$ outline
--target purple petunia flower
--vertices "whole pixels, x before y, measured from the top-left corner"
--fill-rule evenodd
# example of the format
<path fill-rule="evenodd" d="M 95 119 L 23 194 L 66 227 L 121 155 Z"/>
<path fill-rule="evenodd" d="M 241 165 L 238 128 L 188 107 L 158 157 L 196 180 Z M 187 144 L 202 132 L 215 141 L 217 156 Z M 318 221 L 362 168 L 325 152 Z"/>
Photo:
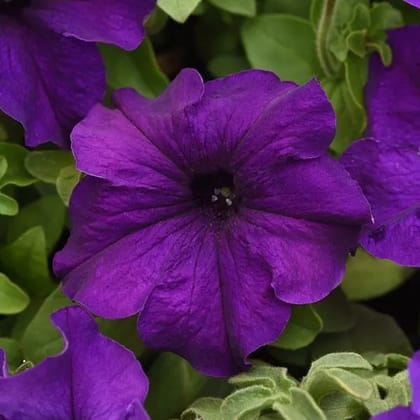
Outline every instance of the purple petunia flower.
<path fill-rule="evenodd" d="M 171 350 L 185 357 L 199 370 L 211 375 L 230 375 L 244 368 L 247 356 L 257 348 L 276 339 L 288 321 L 291 305 L 318 301 L 336 287 L 341 280 L 347 255 L 356 245 L 361 225 L 369 219 L 368 205 L 358 186 L 343 168 L 326 153 L 335 131 L 334 111 L 315 79 L 303 86 L 281 81 L 272 73 L 258 70 L 246 71 L 204 84 L 197 71 L 185 69 L 159 98 L 150 101 L 128 88 L 113 93 L 117 109 L 111 110 L 98 104 L 72 132 L 72 145 L 78 168 L 89 175 L 77 187 L 71 201 L 72 233 L 66 247 L 55 256 L 55 270 L 64 280 L 64 289 L 68 296 L 86 305 L 94 312 L 110 318 L 124 317 L 140 312 L 138 327 L 142 339 L 150 347 Z"/>
<path fill-rule="evenodd" d="M 68 135 L 72 127 L 83 118 L 92 106 L 102 99 L 105 89 L 105 71 L 99 51 L 92 41 L 97 41 L 115 44 L 126 49 L 133 49 L 139 44 L 144 35 L 142 23 L 146 15 L 151 12 L 156 0 L 0 0 L 0 109 L 21 123 L 26 131 L 26 143 L 30 148 L 50 140 L 65 148 L 68 144 Z"/>
<path fill-rule="evenodd" d="M 84 419 L 148 419 L 143 406 L 148 387 L 147 379 L 134 355 L 128 350 L 112 340 L 100 334 L 97 326 L 91 316 L 81 307 L 67 307 L 52 315 L 52 319 L 63 335 L 65 348 L 61 354 L 48 358 L 36 366 L 13 376 L 8 376 L 5 354 L 0 349 L 0 418 L 5 420 Z"/>
<path fill-rule="evenodd" d="M 420 351 L 415 353 L 409 363 L 408 369 L 408 373 L 412 391 L 412 402 L 411 407 L 398 406 L 386 412 L 373 416 L 370 420 L 420 420 Z"/>
<path fill-rule="evenodd" d="M 407 3 L 416 7 L 420 8 L 420 0 L 403 0 Z"/>
<path fill-rule="evenodd" d="M 367 90 L 367 100 L 369 128 L 367 134 L 375 138 L 356 142 L 346 151 L 341 160 L 345 167 L 360 184 L 371 205 L 374 222 L 364 228 L 361 241 L 366 250 L 377 257 L 390 259 L 407 266 L 420 266 L 420 84 L 418 80 L 418 68 L 420 64 L 420 46 L 417 41 L 420 37 L 420 26 L 412 26 L 390 31 L 389 38 L 394 54 L 393 64 L 389 67 L 384 67 L 376 55 L 372 59 Z"/>

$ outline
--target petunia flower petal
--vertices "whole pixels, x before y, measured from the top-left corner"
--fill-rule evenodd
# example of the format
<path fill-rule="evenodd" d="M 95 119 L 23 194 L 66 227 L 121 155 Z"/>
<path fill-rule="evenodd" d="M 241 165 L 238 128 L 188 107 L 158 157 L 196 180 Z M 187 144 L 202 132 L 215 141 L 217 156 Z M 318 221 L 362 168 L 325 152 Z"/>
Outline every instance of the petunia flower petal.
<path fill-rule="evenodd" d="M 175 116 L 178 130 L 183 133 L 184 141 L 179 144 L 189 146 L 183 148 L 184 154 L 192 166 L 198 171 L 213 171 L 215 166 L 224 167 L 229 166 L 233 150 L 256 122 L 261 118 L 271 103 L 296 88 L 296 84 L 292 82 L 281 82 L 276 75 L 268 71 L 256 70 L 247 70 L 206 83 L 204 95 L 199 103 L 186 107 L 184 111 Z"/>
<path fill-rule="evenodd" d="M 141 96 L 133 89 L 122 89 L 116 90 L 113 94 L 113 99 L 116 105 L 130 122 L 142 133 L 145 138 L 179 167 L 186 172 L 190 172 L 190 162 L 187 161 L 181 146 L 183 139 L 174 123 L 173 114 L 180 113 L 188 106 L 200 101 L 204 91 L 204 83 L 199 73 L 192 69 L 184 69 L 180 73 L 165 91 L 157 99 L 149 99 Z"/>
<path fill-rule="evenodd" d="M 32 0 L 31 5 L 25 11 L 25 16 L 27 20 L 41 23 L 55 32 L 68 36 L 72 36 L 84 41 L 104 42 L 114 44 L 129 50 L 136 48 L 140 43 L 145 34 L 143 26 L 143 22 L 155 6 L 156 0 L 59 0 Z"/>
<path fill-rule="evenodd" d="M 313 158 L 323 155 L 334 137 L 335 129 L 335 118 L 333 109 L 326 95 L 316 80 L 311 80 L 303 86 L 299 86 L 274 100 L 265 109 L 257 121 L 240 141 L 234 151 L 232 164 L 236 171 L 244 164 L 253 165 L 249 161 L 259 161 L 264 163 L 266 159 L 301 158 Z"/>
<path fill-rule="evenodd" d="M 407 3 L 416 7 L 420 8 L 420 0 L 403 0 Z"/>
<path fill-rule="evenodd" d="M 361 240 L 362 245 L 371 253 L 377 257 L 391 259 L 403 265 L 416 266 L 420 265 L 420 163 L 420 137 L 417 147 L 414 143 L 389 145 L 385 142 L 367 139 L 356 142 L 342 156 L 341 161 L 352 176 L 361 186 L 371 206 L 374 222 L 365 227 Z"/>
<path fill-rule="evenodd" d="M 105 90 L 105 75 L 102 61 L 96 46 L 40 29 L 32 29 L 7 16 L 0 15 L 0 61 L 2 65 L 0 75 L 0 107 L 4 112 L 20 122 L 26 128 L 26 144 L 31 147 L 51 140 L 64 148 L 68 146 L 68 135 L 71 129 L 89 110 L 97 102 L 101 100 Z"/>
<path fill-rule="evenodd" d="M 243 199 L 243 206 L 248 208 L 265 211 L 292 217 L 303 218 L 309 220 L 348 225 L 360 225 L 370 221 L 369 206 L 358 185 L 338 162 L 325 155 L 317 159 L 288 161 L 284 162 L 277 159 L 268 159 L 262 164 L 257 165 L 255 160 L 252 165 L 245 165 L 236 178 L 237 184 Z"/>
<path fill-rule="evenodd" d="M 201 372 L 215 376 L 228 376 L 245 369 L 247 356 L 259 347 L 275 340 L 284 328 L 290 316 L 290 306 L 277 299 L 270 284 L 270 270 L 261 258 L 250 253 L 248 243 L 241 243 L 241 237 L 232 231 L 220 236 L 207 227 L 201 230 L 198 234 L 189 236 L 190 240 L 183 248 L 162 282 L 153 292 L 139 318 L 139 332 L 145 344 L 155 348 L 169 349 L 185 357 Z M 247 269 L 249 263 L 253 265 L 253 270 Z"/>
<path fill-rule="evenodd" d="M 420 25 L 415 25 L 389 31 L 388 39 L 393 52 L 393 63 L 389 66 L 384 66 L 378 54 L 372 56 L 370 63 L 368 83 L 366 89 L 366 101 L 368 113 L 368 129 L 366 135 L 384 141 L 394 144 L 405 144 L 414 140 L 418 141 L 420 130 L 420 120 L 419 116 L 420 102 L 420 81 L 418 77 L 418 71 L 420 64 L 420 45 L 417 41 L 420 37 Z"/>
<path fill-rule="evenodd" d="M 346 258 L 349 253 L 356 248 L 360 227 L 342 224 L 314 222 L 302 219 L 296 219 L 255 210 L 245 209 L 241 213 L 241 228 L 247 242 L 251 244 L 253 253 L 260 256 L 271 267 L 272 285 L 278 298 L 285 302 L 295 304 L 305 304 L 315 302 L 322 299 L 336 287 L 343 277 Z"/>
<path fill-rule="evenodd" d="M 115 342 L 101 335 L 96 324 L 90 315 L 80 307 L 67 307 L 52 315 L 52 320 L 61 332 L 65 342 L 65 348 L 60 355 L 48 358 L 35 367 L 13 376 L 0 378 L 0 414 L 8 419 L 19 419 L 23 418 L 40 419 L 51 418 L 62 419 L 69 418 L 80 419 L 93 418 L 98 419 L 125 418 L 131 412 L 138 412 L 138 419 L 148 419 L 147 415 L 141 411 L 141 405 L 144 401 L 148 388 L 147 379 L 135 357 L 131 352 Z"/>
<path fill-rule="evenodd" d="M 85 119 L 75 127 L 71 135 L 71 143 L 76 162 L 77 168 L 85 173 L 111 181 L 116 185 L 144 187 L 148 189 L 152 188 L 169 191 L 178 189 L 178 183 L 188 183 L 185 173 L 181 170 L 164 154 L 136 127 L 118 110 L 109 110 L 98 103 L 91 111 Z M 101 158 L 97 158 L 98 154 Z"/>
<path fill-rule="evenodd" d="M 151 191 L 146 193 L 137 188 L 116 187 L 100 179 L 86 178 L 79 183 L 72 196 L 70 208 L 74 228 L 70 239 L 63 250 L 56 254 L 54 260 L 54 271 L 65 278 L 64 291 L 73 298 L 88 305 L 91 310 L 111 318 L 126 317 L 139 311 L 152 288 L 163 279 L 159 277 L 159 265 L 165 257 L 166 249 L 174 247 L 197 216 L 187 214 L 191 207 L 189 203 L 179 202 L 179 197 L 172 197 L 163 189 L 155 194 Z"/>
<path fill-rule="evenodd" d="M 419 420 L 420 416 L 416 415 L 409 407 L 396 407 L 390 410 L 371 417 L 371 420 Z"/>

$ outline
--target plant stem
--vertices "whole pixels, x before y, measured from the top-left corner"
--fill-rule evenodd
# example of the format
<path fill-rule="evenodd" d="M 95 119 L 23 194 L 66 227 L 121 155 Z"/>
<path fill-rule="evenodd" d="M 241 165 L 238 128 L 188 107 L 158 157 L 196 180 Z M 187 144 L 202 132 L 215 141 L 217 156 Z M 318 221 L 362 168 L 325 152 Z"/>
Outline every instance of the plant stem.
<path fill-rule="evenodd" d="M 335 66 L 331 56 L 328 51 L 327 40 L 331 22 L 334 12 L 335 4 L 335 0 L 324 0 L 320 19 L 319 20 L 316 37 L 316 46 L 318 58 L 321 66 L 326 76 L 329 77 L 333 76 L 335 72 Z"/>

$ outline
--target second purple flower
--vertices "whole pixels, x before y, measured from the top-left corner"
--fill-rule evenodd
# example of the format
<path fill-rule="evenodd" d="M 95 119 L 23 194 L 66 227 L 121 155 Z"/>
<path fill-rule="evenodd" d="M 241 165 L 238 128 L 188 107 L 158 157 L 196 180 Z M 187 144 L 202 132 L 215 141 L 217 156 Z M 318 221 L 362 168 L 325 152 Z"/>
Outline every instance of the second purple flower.
<path fill-rule="evenodd" d="M 146 346 L 174 351 L 188 359 L 198 370 L 212 375 L 230 375 L 244 368 L 247 356 L 259 347 L 276 339 L 287 323 L 292 304 L 304 304 L 321 300 L 341 281 L 347 254 L 356 247 L 361 226 L 369 220 L 368 205 L 359 187 L 339 164 L 328 156 L 327 150 L 336 130 L 332 107 L 317 82 L 312 81 L 303 86 L 281 81 L 271 72 L 247 71 L 204 84 L 197 71 L 184 70 L 164 93 L 155 100 L 145 99 L 129 88 L 114 93 L 115 110 L 98 105 L 72 132 L 72 146 L 79 169 L 89 175 L 76 188 L 71 202 L 72 232 L 66 247 L 55 257 L 55 270 L 64 280 L 64 292 L 99 315 L 111 318 L 125 317 L 140 312 L 138 328 Z"/>

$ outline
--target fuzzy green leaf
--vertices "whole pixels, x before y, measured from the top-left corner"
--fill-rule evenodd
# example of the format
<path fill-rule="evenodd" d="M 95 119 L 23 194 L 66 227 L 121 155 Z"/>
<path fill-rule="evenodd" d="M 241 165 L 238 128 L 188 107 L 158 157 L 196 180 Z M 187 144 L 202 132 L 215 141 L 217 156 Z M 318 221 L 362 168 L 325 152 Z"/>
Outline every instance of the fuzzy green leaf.
<path fill-rule="evenodd" d="M 171 18 L 180 23 L 184 23 L 188 18 L 192 14 L 196 8 L 201 2 L 201 0 L 158 0 L 157 3 L 158 7 L 160 8 L 171 17 Z"/>
<path fill-rule="evenodd" d="M 257 8 L 256 5 L 256 0 L 206 0 L 211 4 L 221 9 L 231 13 L 249 17 L 255 16 Z"/>

